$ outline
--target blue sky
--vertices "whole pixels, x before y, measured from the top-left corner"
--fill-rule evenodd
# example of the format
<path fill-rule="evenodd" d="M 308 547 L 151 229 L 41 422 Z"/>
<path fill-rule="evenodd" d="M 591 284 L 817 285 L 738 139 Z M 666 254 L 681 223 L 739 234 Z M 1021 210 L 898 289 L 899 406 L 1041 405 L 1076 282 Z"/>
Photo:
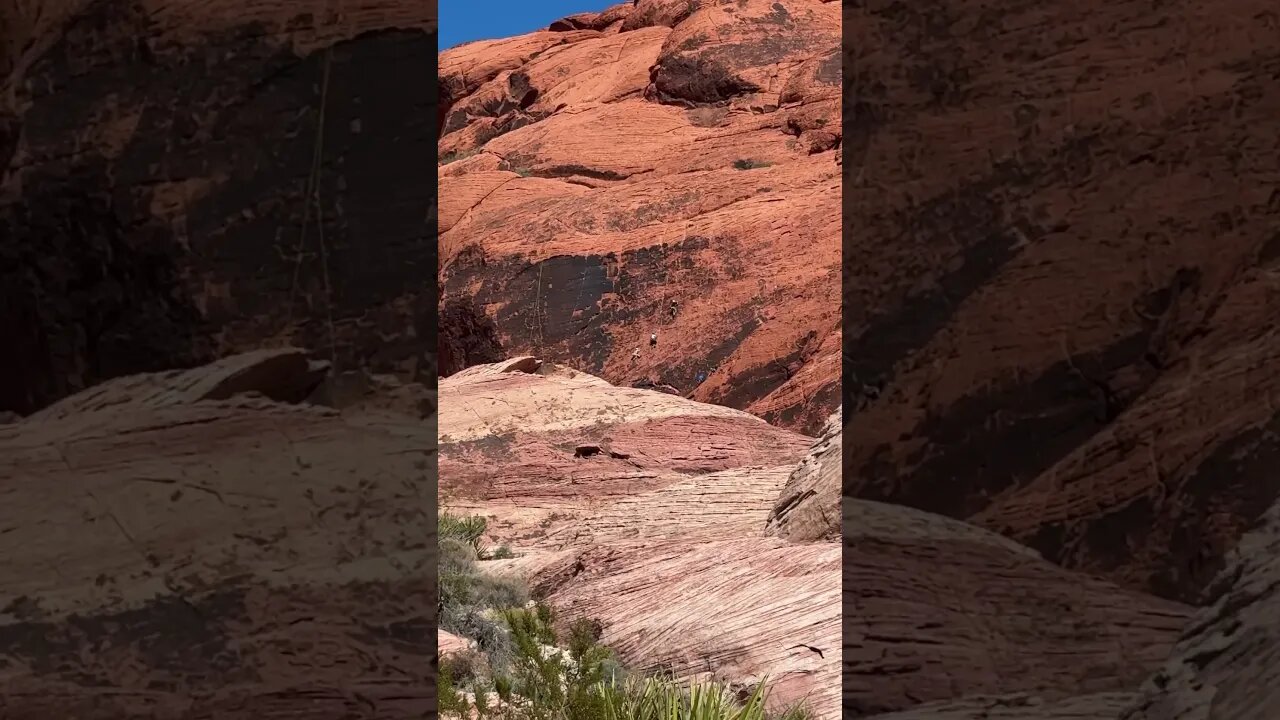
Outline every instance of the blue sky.
<path fill-rule="evenodd" d="M 617 3 L 621 0 L 439 0 L 439 22 L 438 49 L 443 50 L 468 41 L 508 37 L 544 28 L 554 20 L 576 13 L 602 10 Z"/>

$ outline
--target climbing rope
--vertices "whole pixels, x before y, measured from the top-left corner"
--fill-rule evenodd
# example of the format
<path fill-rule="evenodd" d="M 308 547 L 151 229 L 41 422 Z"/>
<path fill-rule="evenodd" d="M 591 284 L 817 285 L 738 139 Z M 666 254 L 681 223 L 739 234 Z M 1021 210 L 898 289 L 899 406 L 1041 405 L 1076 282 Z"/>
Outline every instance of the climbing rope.
<path fill-rule="evenodd" d="M 536 330 L 538 339 L 538 346 L 542 346 L 544 339 L 543 325 L 541 309 L 541 295 L 544 265 L 543 263 L 539 263 L 539 268 L 536 293 L 536 297 L 533 309 L 534 315 L 533 321 L 534 325 L 533 330 Z"/>
<path fill-rule="evenodd" d="M 317 214 L 317 228 L 322 268 L 322 280 L 326 298 L 326 310 L 330 344 L 331 360 L 336 369 L 336 337 L 332 311 L 332 292 L 327 264 L 328 256 L 324 233 L 319 180 L 324 148 L 323 143 L 332 60 L 332 44 L 326 49 L 322 74 L 320 106 L 311 167 L 304 193 L 304 212 L 299 241 L 295 250 L 295 265 L 287 307 L 286 330 L 292 325 L 295 300 L 299 282 L 313 203 Z"/>

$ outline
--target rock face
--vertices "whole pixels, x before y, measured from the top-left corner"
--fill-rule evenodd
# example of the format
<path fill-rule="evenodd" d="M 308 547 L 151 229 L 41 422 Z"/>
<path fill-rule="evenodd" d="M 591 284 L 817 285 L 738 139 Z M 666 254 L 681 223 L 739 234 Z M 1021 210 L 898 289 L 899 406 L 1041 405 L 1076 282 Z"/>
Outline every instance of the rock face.
<path fill-rule="evenodd" d="M 438 369 L 440 377 L 445 377 L 473 365 L 496 362 L 502 359 L 501 347 L 497 337 L 497 330 L 492 321 L 477 311 L 470 303 L 458 298 L 451 298 L 441 305 L 438 315 L 439 324 L 438 345 Z"/>
<path fill-rule="evenodd" d="M 1246 527 L 1280 496 L 1280 336 L 1274 324 L 1280 309 L 1280 190 L 1280 91 L 1275 5 L 1267 0 L 1081 3 L 972 3 L 944 0 L 921 7 L 888 2 L 848 4 L 847 106 L 843 117 L 852 137 L 844 196 L 848 347 L 846 494 L 962 517 L 1030 544 L 1052 562 L 1182 601 L 1196 601 Z"/>
<path fill-rule="evenodd" d="M 1143 696 L 1119 720 L 1243 720 L 1270 716 L 1280 704 L 1280 573 L 1280 502 L 1267 512 L 1258 528 L 1246 535 L 1211 588 L 1211 602 L 1191 619 L 1165 667 L 1154 675 L 1143 689 Z"/>
<path fill-rule="evenodd" d="M 842 415 L 838 410 L 828 420 L 817 443 L 791 474 L 783 491 L 769 516 L 767 525 L 770 532 L 794 541 L 808 541 L 817 539 L 838 540 L 841 536 Z"/>
<path fill-rule="evenodd" d="M 548 30 L 508 39 L 467 44 L 440 54 L 441 132 L 439 147 L 441 273 L 446 296 L 474 300 L 495 323 L 501 345 L 511 354 L 530 353 L 596 374 L 617 385 L 663 384 L 688 398 L 748 410 L 778 425 L 816 434 L 839 401 L 839 273 L 840 19 L 838 5 L 811 0 L 745 0 L 735 3 L 646 2 L 559 20 Z"/>
<path fill-rule="evenodd" d="M 489 542 L 511 546 L 517 557 L 483 563 L 491 572 L 524 575 L 536 595 L 556 606 L 565 618 L 586 617 L 601 621 L 604 640 L 633 668 L 693 677 L 711 674 L 745 688 L 769 676 L 779 704 L 808 697 L 817 718 L 866 717 L 881 713 L 916 712 L 902 717 L 976 718 L 1008 709 L 1010 720 L 1111 719 L 1135 699 L 1138 685 L 1164 663 L 1193 609 L 1057 566 L 1012 539 L 948 517 L 868 500 L 846 500 L 841 520 L 832 520 L 841 437 L 838 414 L 816 442 L 768 425 L 745 413 L 652 391 L 626 388 L 530 356 L 462 370 L 441 382 L 441 479 L 446 507 L 489 517 Z M 844 544 L 830 539 L 843 526 Z"/>
<path fill-rule="evenodd" d="M 765 533 L 765 520 L 799 461 L 807 455 L 814 441 L 734 409 L 704 404 L 660 392 L 613 386 L 599 378 L 526 356 L 502 363 L 472 367 L 441 381 L 441 493 L 452 510 L 489 516 L 490 541 L 510 545 L 518 557 L 481 563 L 492 571 L 526 575 L 535 593 L 560 609 L 565 620 L 585 616 L 602 622 L 604 643 L 616 649 L 626 666 L 642 671 L 672 671 L 687 678 L 711 674 L 746 689 L 768 676 L 777 705 L 807 699 L 817 718 L 839 717 L 840 545 L 836 542 L 790 543 Z"/>
<path fill-rule="evenodd" d="M 914 708 L 920 714 L 906 717 L 957 717 L 986 701 L 973 696 L 1018 694 L 1057 702 L 1078 694 L 1131 691 L 1164 660 L 1191 610 L 1177 603 L 1138 593 L 1054 566 L 1029 549 L 980 528 L 904 507 L 846 500 L 844 555 L 843 705 L 846 718 Z M 927 702 L 956 703 L 946 714 L 929 715 Z M 1047 713 L 1021 716 L 1049 720 L 1057 716 Z"/>
<path fill-rule="evenodd" d="M 318 366 L 299 350 L 254 352 L 188 371 L 126 377 L 94 387 L 16 423 L 0 425 L 0 652 L 0 715 L 6 718 L 324 718 L 351 717 L 420 718 L 434 711 L 435 544 L 432 464 L 436 427 L 417 418 L 379 413 L 341 414 L 333 409 L 287 402 L 319 383 Z"/>
<path fill-rule="evenodd" d="M 548 497 L 594 498 L 628 494 L 660 485 L 676 477 L 758 465 L 795 464 L 806 452 L 812 439 L 770 425 L 742 411 L 699 403 L 656 391 L 615 387 L 598 378 L 529 356 L 496 364 L 476 366 L 440 381 L 440 404 L 441 452 L 440 463 L 442 497 L 460 493 L 467 497 L 490 499 Z M 582 445 L 593 445 L 595 450 L 578 451 Z M 764 515 L 756 523 L 763 528 Z"/>
<path fill-rule="evenodd" d="M 289 342 L 320 348 L 339 370 L 363 369 L 424 380 L 434 373 L 437 256 L 427 223 L 434 223 L 434 179 L 421 173 L 431 157 L 433 78 L 403 83 L 404 67 L 427 67 L 435 50 L 435 4 L 385 0 L 349 0 L 337 15 L 327 3 L 146 0 L 119 2 L 10 0 L 0 10 L 0 334 L 10 341 L 0 367 L 0 409 L 26 414 L 106 378 L 196 365 L 230 353 Z"/>

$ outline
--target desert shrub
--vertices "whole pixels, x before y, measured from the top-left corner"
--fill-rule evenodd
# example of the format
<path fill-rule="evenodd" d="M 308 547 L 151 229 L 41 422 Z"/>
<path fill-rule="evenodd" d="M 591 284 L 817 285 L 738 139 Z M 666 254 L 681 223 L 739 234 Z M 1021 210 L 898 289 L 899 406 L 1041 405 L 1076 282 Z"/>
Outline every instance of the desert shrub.
<path fill-rule="evenodd" d="M 440 626 L 446 630 L 475 641 L 483 657 L 475 653 L 452 654 L 441 660 L 438 689 L 440 715 L 459 718 L 502 718 L 506 720 L 805 720 L 807 713 L 799 706 L 771 719 L 764 712 L 766 693 L 763 683 L 742 703 L 725 686 L 715 683 L 684 685 L 663 677 L 639 678 L 627 675 L 609 648 L 600 643 L 603 628 L 599 621 L 578 617 L 566 627 L 565 647 L 559 647 L 554 612 L 547 604 L 528 605 L 528 590 L 520 581 L 484 574 L 476 562 L 481 555 L 478 540 L 486 528 L 483 518 L 440 516 Z"/>
<path fill-rule="evenodd" d="M 482 148 L 474 148 L 450 152 L 440 157 L 439 165 L 444 165 L 473 156 L 479 153 Z"/>
<path fill-rule="evenodd" d="M 444 673 L 447 669 L 453 684 L 457 687 L 464 688 L 470 686 L 489 675 L 488 663 L 484 654 L 473 650 L 463 650 L 449 654 L 440 658 L 440 672 Z"/>
<path fill-rule="evenodd" d="M 793 706 L 779 715 L 769 714 L 765 709 L 768 694 L 766 682 L 760 683 L 744 701 L 737 700 L 727 686 L 714 682 L 692 683 L 686 686 L 665 678 L 652 677 L 641 680 L 600 683 L 596 691 L 604 698 L 605 720 L 807 720 L 809 714 L 802 705 Z"/>
<path fill-rule="evenodd" d="M 509 673 L 495 673 L 491 684 L 498 703 L 482 692 L 465 711 L 512 720 L 806 720 L 807 712 L 799 705 L 772 719 L 765 711 L 766 685 L 762 682 L 745 701 L 738 701 L 728 687 L 717 683 L 695 683 L 686 686 L 666 677 L 632 678 L 624 676 L 611 651 L 599 643 L 602 628 L 598 621 L 578 619 L 568 625 L 567 649 L 555 648 L 554 612 L 540 603 L 532 608 L 513 608 L 502 613 L 513 646 Z"/>
<path fill-rule="evenodd" d="M 439 602 L 439 624 L 443 629 L 476 642 L 478 648 L 489 655 L 490 663 L 498 667 L 504 666 L 511 654 L 510 642 L 500 610 L 522 606 L 528 602 L 528 589 L 521 580 L 495 576 L 482 572 L 476 562 L 479 554 L 477 539 L 485 530 L 484 520 L 441 514 L 438 568 Z"/>
<path fill-rule="evenodd" d="M 474 549 L 476 556 L 480 556 L 484 552 L 480 541 L 487 528 L 487 519 L 481 516 L 461 516 L 445 511 L 440 514 L 438 520 L 438 534 L 441 541 L 448 539 L 456 539 L 465 542 Z"/>
<path fill-rule="evenodd" d="M 511 653 L 511 644 L 508 632 L 495 608 L 505 608 L 519 605 L 527 601 L 527 591 L 517 580 L 477 574 L 460 579 L 454 579 L 453 591 L 448 598 L 444 598 L 445 579 L 442 574 L 442 601 L 440 609 L 440 626 L 452 633 L 474 640 L 479 649 L 487 653 L 495 666 L 503 666 Z"/>
<path fill-rule="evenodd" d="M 516 557 L 514 552 L 508 545 L 502 545 L 489 554 L 489 559 L 508 559 Z"/>
<path fill-rule="evenodd" d="M 454 670 L 450 665 L 442 663 L 438 672 L 437 687 L 438 710 L 442 716 L 467 716 L 469 704 L 464 696 L 459 692 L 453 677 Z"/>
<path fill-rule="evenodd" d="M 772 163 L 750 159 L 739 159 L 734 161 L 733 167 L 738 170 L 747 170 L 772 166 Z"/>
<path fill-rule="evenodd" d="M 589 653 L 592 647 L 596 646 L 602 634 L 602 626 L 598 621 L 587 618 L 579 618 L 570 623 L 569 630 L 568 647 L 571 655 L 577 660 Z"/>
<path fill-rule="evenodd" d="M 493 679 L 495 693 L 501 701 L 510 704 L 515 696 L 514 696 L 511 678 L 505 675 L 496 675 Z"/>

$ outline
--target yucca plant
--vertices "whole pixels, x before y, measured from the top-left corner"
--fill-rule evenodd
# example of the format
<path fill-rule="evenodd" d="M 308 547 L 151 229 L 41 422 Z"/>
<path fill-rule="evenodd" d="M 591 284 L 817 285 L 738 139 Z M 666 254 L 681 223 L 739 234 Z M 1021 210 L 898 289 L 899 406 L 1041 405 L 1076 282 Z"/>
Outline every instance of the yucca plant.
<path fill-rule="evenodd" d="M 603 700 L 603 720 L 772 720 L 765 709 L 767 697 L 767 682 L 760 682 L 745 702 L 737 703 L 727 688 L 716 682 L 696 682 L 684 687 L 669 678 L 650 677 L 641 681 L 603 682 L 596 685 L 595 691 Z M 808 713 L 802 706 L 796 705 L 774 720 L 806 720 Z"/>
<path fill-rule="evenodd" d="M 766 713 L 767 682 L 760 682 L 745 701 L 739 702 L 729 688 L 715 681 L 684 684 L 665 676 L 638 679 L 624 676 L 610 649 L 599 643 L 602 628 L 598 622 L 580 618 L 569 624 L 566 648 L 558 647 L 554 611 L 542 602 L 526 608 L 515 604 L 523 598 L 511 592 L 496 592 L 503 581 L 477 573 L 466 538 L 483 532 L 483 523 L 465 523 L 459 518 L 441 548 L 458 557 L 446 562 L 442 559 L 442 625 L 475 639 L 489 657 L 490 677 L 470 682 L 470 699 L 457 687 L 465 682 L 459 663 L 442 661 L 440 671 L 440 709 L 443 716 L 474 720 L 497 717 L 506 720 L 807 720 L 809 714 L 799 705 L 773 717 Z"/>
<path fill-rule="evenodd" d="M 482 557 L 484 553 L 480 539 L 487 529 L 487 519 L 481 516 L 473 515 L 456 515 L 446 510 L 440 513 L 438 517 L 438 535 L 440 540 L 451 539 L 457 539 L 471 546 L 475 552 L 477 557 Z"/>

